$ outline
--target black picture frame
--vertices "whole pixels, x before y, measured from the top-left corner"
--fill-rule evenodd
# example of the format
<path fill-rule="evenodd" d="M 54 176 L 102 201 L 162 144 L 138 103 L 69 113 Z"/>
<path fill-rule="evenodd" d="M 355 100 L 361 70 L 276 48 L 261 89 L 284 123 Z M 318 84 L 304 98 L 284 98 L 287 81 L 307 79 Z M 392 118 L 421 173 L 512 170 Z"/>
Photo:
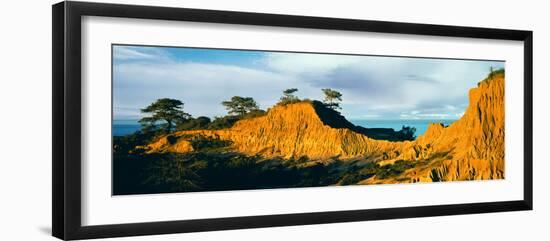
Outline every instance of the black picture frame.
<path fill-rule="evenodd" d="M 498 29 L 407 23 L 283 15 L 271 14 L 159 7 L 82 2 L 61 2 L 52 6 L 52 22 L 53 26 L 52 41 L 53 122 L 52 189 L 52 232 L 55 237 L 66 240 L 191 232 L 313 224 L 405 218 L 526 210 L 533 210 L 532 171 L 532 119 L 533 115 L 532 78 L 533 54 L 532 31 Z M 370 32 L 475 38 L 524 41 L 524 191 L 522 200 L 446 205 L 323 212 L 188 220 L 180 220 L 157 222 L 141 222 L 136 219 L 136 223 L 92 226 L 82 226 L 81 221 L 81 97 L 81 20 L 82 16 L 93 16 L 221 23 L 266 26 L 275 26 L 335 30 L 363 31 Z"/>

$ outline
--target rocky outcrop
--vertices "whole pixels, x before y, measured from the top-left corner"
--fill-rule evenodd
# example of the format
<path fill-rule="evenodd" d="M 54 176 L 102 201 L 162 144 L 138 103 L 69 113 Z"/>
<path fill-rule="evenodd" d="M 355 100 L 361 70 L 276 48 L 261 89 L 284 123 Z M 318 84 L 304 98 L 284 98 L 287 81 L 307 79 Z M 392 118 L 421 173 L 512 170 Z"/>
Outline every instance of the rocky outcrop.
<path fill-rule="evenodd" d="M 203 130 L 178 132 L 171 135 L 178 139 L 174 145 L 188 142 L 188 136 L 199 135 L 215 139 L 231 141 L 233 150 L 250 155 L 261 155 L 265 157 L 281 157 L 286 158 L 306 156 L 311 159 L 326 159 L 330 158 L 349 159 L 365 158 L 376 159 L 383 153 L 396 149 L 402 143 L 375 140 L 347 128 L 334 128 L 324 123 L 319 117 L 311 101 L 292 104 L 275 106 L 264 116 L 239 121 L 229 129 L 219 130 Z M 164 137 L 149 145 L 149 152 L 169 152 L 174 148 L 170 145 L 164 145 L 157 142 L 167 143 Z"/>
<path fill-rule="evenodd" d="M 160 138 L 154 142 L 146 146 L 139 146 L 135 149 L 140 149 L 145 151 L 147 153 L 157 153 L 155 152 L 163 153 L 167 152 L 176 153 L 185 153 L 195 151 L 190 141 L 183 138 L 179 138 L 173 135 L 168 135 Z"/>
<path fill-rule="evenodd" d="M 231 150 L 251 155 L 260 155 L 266 157 L 298 158 L 304 156 L 313 159 L 363 160 L 369 162 L 376 162 L 382 165 L 389 165 L 399 160 L 414 162 L 416 166 L 405 171 L 397 177 L 381 179 L 375 176 L 362 181 L 361 184 L 444 181 L 484 179 L 504 179 L 504 75 L 500 74 L 479 82 L 478 87 L 469 91 L 469 105 L 463 117 L 447 127 L 437 123 L 431 124 L 425 134 L 413 141 L 393 142 L 369 138 L 361 129 L 344 120 L 333 122 L 342 116 L 327 116 L 327 112 L 320 113 L 319 107 L 312 102 L 303 102 L 285 105 L 277 105 L 271 108 L 265 116 L 241 120 L 230 128 L 221 130 L 209 130 L 181 131 L 162 138 L 146 147 L 148 152 L 189 152 L 193 150 L 189 137 L 197 135 L 230 142 Z"/>
<path fill-rule="evenodd" d="M 395 160 L 407 160 L 425 163 L 415 168 L 408 170 L 397 178 L 383 180 L 372 178 L 362 183 L 393 183 L 407 181 L 414 182 L 468 180 L 505 179 L 504 167 L 504 75 L 500 74 L 486 79 L 480 82 L 477 88 L 471 89 L 469 93 L 469 106 L 461 118 L 446 128 L 440 124 L 431 124 L 425 134 L 421 136 L 415 141 L 404 145 L 400 156 L 386 162 L 390 163 Z"/>

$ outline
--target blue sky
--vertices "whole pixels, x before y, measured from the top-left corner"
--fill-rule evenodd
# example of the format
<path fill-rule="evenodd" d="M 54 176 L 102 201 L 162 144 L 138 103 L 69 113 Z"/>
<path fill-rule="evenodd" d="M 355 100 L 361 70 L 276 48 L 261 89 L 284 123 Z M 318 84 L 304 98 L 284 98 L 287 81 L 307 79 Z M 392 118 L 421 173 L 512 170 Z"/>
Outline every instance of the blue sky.
<path fill-rule="evenodd" d="M 225 115 L 226 111 L 220 103 L 235 95 L 253 97 L 264 110 L 277 102 L 283 90 L 289 88 L 299 88 L 297 95 L 301 98 L 323 100 L 321 88 L 332 88 L 343 93 L 342 114 L 350 119 L 457 119 L 462 115 L 468 103 L 468 90 L 476 86 L 479 81 L 487 76 L 490 68 L 504 68 L 504 62 L 494 61 L 459 60 L 442 59 L 319 54 L 189 48 L 130 46 L 114 45 L 113 50 L 113 97 L 114 119 L 137 119 L 141 117 L 139 110 L 159 98 L 174 98 L 185 102 L 184 110 L 195 117 L 202 116 L 212 117 Z"/>

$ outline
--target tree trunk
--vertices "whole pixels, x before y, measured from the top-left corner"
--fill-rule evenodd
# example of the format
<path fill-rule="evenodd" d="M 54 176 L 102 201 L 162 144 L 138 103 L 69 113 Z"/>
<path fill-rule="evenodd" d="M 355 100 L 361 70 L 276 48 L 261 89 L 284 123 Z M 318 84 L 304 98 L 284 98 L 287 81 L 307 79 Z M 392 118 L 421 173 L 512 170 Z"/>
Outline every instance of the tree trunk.
<path fill-rule="evenodd" d="M 171 132 L 172 122 L 170 120 L 166 120 L 167 122 L 167 128 L 166 129 L 167 133 L 170 133 Z"/>

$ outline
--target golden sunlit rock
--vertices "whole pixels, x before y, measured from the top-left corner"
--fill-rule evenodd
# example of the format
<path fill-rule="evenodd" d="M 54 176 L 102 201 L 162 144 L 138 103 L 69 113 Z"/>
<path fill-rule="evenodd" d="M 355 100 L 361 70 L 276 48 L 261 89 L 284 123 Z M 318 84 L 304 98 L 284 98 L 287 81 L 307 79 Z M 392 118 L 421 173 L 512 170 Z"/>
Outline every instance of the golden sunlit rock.
<path fill-rule="evenodd" d="M 361 184 L 421 182 L 500 179 L 504 179 L 504 74 L 498 74 L 480 82 L 477 88 L 471 89 L 469 93 L 469 105 L 462 117 L 448 127 L 438 123 L 431 123 L 424 135 L 418 137 L 415 141 L 393 142 L 374 139 L 348 128 L 334 128 L 324 122 L 313 104 L 308 101 L 285 105 L 275 105 L 264 116 L 241 120 L 234 124 L 231 128 L 219 130 L 201 130 L 177 132 L 160 138 L 143 148 L 149 153 L 158 152 L 167 152 L 184 153 L 194 151 L 189 139 L 195 136 L 201 136 L 231 142 L 229 149 L 249 155 L 258 155 L 268 158 L 272 157 L 295 158 L 305 156 L 313 160 L 325 160 L 335 158 L 342 160 L 362 160 L 368 162 L 375 162 L 381 165 L 389 165 L 401 160 L 415 163 L 414 167 L 407 170 L 395 177 L 381 179 L 375 176 L 362 180 Z"/>

